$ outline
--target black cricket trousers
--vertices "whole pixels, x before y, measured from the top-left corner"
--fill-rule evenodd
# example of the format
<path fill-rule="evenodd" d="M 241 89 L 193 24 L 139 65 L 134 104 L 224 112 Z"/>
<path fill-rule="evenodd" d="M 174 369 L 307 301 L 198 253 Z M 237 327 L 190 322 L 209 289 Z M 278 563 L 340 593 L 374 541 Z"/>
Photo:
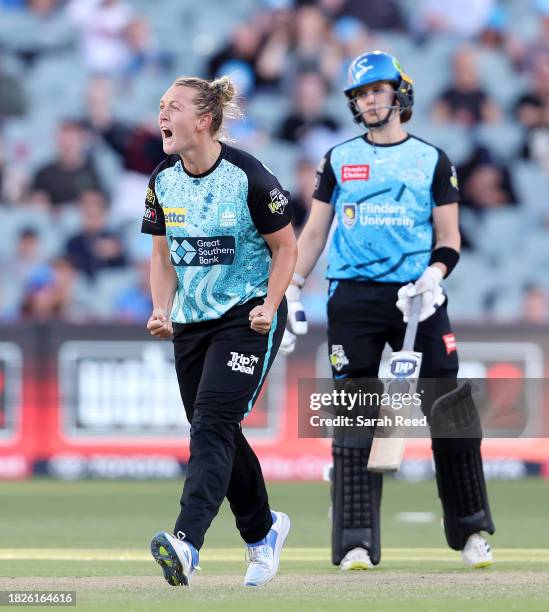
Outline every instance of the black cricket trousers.
<path fill-rule="evenodd" d="M 254 543 L 266 536 L 272 524 L 267 492 L 259 461 L 242 433 L 241 424 L 257 398 L 280 345 L 287 318 L 287 306 L 285 298 L 278 308 L 269 334 L 260 334 L 250 329 L 249 312 L 264 300 L 260 297 L 232 308 L 219 319 L 187 324 L 175 324 L 173 337 L 176 373 L 187 418 L 190 423 L 190 456 L 181 501 L 181 509 L 174 528 L 174 535 L 189 540 L 198 550 L 202 546 L 206 532 L 226 496 L 236 520 L 236 526 L 245 542 Z"/>

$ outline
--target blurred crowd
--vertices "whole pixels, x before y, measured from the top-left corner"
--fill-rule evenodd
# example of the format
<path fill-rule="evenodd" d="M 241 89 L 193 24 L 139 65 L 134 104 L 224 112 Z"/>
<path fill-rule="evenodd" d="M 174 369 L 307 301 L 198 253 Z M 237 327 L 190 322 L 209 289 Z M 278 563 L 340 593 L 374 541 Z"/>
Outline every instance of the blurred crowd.
<path fill-rule="evenodd" d="M 199 6 L 192 1 L 69 0 L 0 0 L 0 204 L 3 230 L 0 245 L 0 320 L 145 321 L 151 309 L 148 281 L 149 238 L 138 233 L 148 177 L 164 155 L 156 121 L 158 98 L 178 74 L 194 74 L 209 78 L 229 73 L 237 83 L 245 116 L 229 125 L 230 138 L 262 159 L 293 193 L 295 231 L 299 232 L 307 217 L 317 164 L 327 148 L 358 133 L 341 92 L 349 63 L 359 53 L 378 48 L 394 53 L 415 82 L 415 108 L 409 131 L 446 150 L 456 165 L 462 194 L 463 261 L 448 281 L 454 319 L 549 322 L 549 141 L 549 0 L 232 0 L 207 0 Z M 320 264 L 307 292 L 312 318 L 323 319 L 321 294 L 326 290 Z"/>

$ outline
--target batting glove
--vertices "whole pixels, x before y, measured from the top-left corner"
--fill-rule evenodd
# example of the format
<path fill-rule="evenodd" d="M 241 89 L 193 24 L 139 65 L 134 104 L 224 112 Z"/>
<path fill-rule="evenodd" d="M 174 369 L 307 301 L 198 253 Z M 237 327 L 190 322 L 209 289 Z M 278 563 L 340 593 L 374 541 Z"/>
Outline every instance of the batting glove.
<path fill-rule="evenodd" d="M 288 319 L 292 333 L 298 335 L 302 335 L 306 334 L 308 330 L 308 326 L 304 308 L 300 301 L 300 297 L 301 289 L 295 285 L 290 284 L 286 291 L 286 295 L 288 306 Z"/>
<path fill-rule="evenodd" d="M 443 277 L 442 271 L 436 266 L 429 266 L 415 283 L 409 283 L 398 290 L 398 299 L 396 303 L 397 308 L 403 313 L 404 322 L 408 322 L 408 318 L 410 312 L 411 298 L 417 295 L 421 295 L 422 299 L 422 304 L 419 316 L 419 322 L 422 322 L 434 314 L 438 307 L 444 303 L 446 297 L 440 284 Z"/>
<path fill-rule="evenodd" d="M 291 332 L 287 329 L 285 329 L 281 343 L 279 348 L 279 352 L 285 355 L 288 355 L 294 352 L 297 337 Z"/>

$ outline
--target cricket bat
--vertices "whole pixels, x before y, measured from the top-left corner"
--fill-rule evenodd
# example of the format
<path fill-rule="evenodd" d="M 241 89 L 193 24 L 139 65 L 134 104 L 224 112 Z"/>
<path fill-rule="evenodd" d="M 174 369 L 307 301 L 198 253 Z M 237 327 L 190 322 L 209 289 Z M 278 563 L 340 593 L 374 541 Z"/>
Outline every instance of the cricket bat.
<path fill-rule="evenodd" d="M 422 301 L 421 296 L 414 296 L 411 301 L 410 312 L 402 348 L 399 352 L 392 352 L 389 363 L 389 376 L 386 385 L 385 393 L 406 393 L 413 394 L 416 390 L 422 359 L 422 354 L 414 351 L 414 347 Z M 388 432 L 386 428 L 376 427 L 376 432 L 383 430 L 383 437 L 375 435 L 373 441 L 368 463 L 368 470 L 375 472 L 388 472 L 398 470 L 401 464 L 405 446 L 405 439 L 402 435 L 405 428 L 393 426 Z M 395 415 L 400 414 L 406 415 L 402 409 L 396 410 L 389 407 L 386 412 L 393 420 Z M 378 416 L 383 416 L 383 408 Z"/>

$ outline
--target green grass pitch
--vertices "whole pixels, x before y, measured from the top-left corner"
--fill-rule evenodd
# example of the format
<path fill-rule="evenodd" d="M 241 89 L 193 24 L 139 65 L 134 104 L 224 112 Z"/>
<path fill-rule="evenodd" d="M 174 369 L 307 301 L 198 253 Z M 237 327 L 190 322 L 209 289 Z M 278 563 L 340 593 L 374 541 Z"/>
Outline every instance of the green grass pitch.
<path fill-rule="evenodd" d="M 446 547 L 439 520 L 440 512 L 434 482 L 408 483 L 385 479 L 382 530 L 383 555 L 381 565 L 372 571 L 343 574 L 329 563 L 328 483 L 270 483 L 271 506 L 289 513 L 293 526 L 282 557 L 279 575 L 267 587 L 245 590 L 241 585 L 245 569 L 244 550 L 228 508 L 225 504 L 208 533 L 201 557 L 202 572 L 196 573 L 191 589 L 168 587 L 148 551 L 149 538 L 160 529 L 171 530 L 177 511 L 181 485 L 176 482 L 60 482 L 43 480 L 0 484 L 0 590 L 77 590 L 77 610 L 142 611 L 160 609 L 244 611 L 329 610 L 419 610 L 423 611 L 458 610 L 549 610 L 549 483 L 535 479 L 488 483 L 497 532 L 491 539 L 497 564 L 489 569 L 472 571 L 463 565 L 458 554 Z M 437 519 L 426 523 L 405 523 L 398 521 L 398 512 L 436 512 Z"/>

